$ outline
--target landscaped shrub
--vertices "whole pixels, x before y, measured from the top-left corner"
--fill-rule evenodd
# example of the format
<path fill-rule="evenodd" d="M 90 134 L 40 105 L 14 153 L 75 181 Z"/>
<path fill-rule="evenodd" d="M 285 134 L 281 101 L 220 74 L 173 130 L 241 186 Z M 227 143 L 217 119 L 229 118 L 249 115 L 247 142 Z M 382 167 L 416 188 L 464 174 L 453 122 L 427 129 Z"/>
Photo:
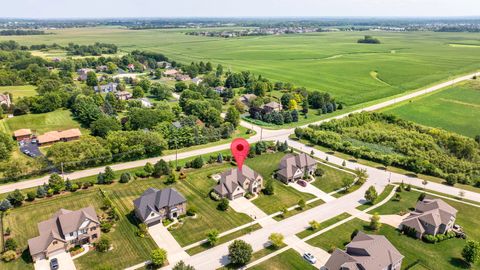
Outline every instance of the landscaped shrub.
<path fill-rule="evenodd" d="M 96 250 L 103 253 L 108 251 L 111 245 L 110 240 L 109 238 L 105 236 L 101 236 L 100 240 L 99 240 L 95 245 Z"/>
<path fill-rule="evenodd" d="M 148 233 L 147 225 L 144 223 L 140 223 L 138 226 L 137 236 L 142 237 L 140 238 L 144 238 Z"/>
<path fill-rule="evenodd" d="M 318 167 L 317 167 L 315 171 L 315 176 L 320 177 L 322 177 L 325 173 L 325 172 L 322 168 Z"/>
<path fill-rule="evenodd" d="M 112 224 L 110 222 L 106 221 L 101 221 L 100 223 L 100 227 L 102 232 L 106 233 L 110 232 L 111 228 L 112 228 Z"/>
<path fill-rule="evenodd" d="M 122 173 L 120 179 L 120 181 L 118 182 L 123 183 L 128 183 L 131 179 L 131 175 L 128 173 Z"/>
<path fill-rule="evenodd" d="M 215 201 L 220 201 L 221 199 L 220 194 L 219 196 L 216 192 L 212 191 L 209 193 L 210 198 Z"/>
<path fill-rule="evenodd" d="M 9 261 L 15 260 L 17 255 L 15 251 L 11 250 L 9 250 L 5 252 L 2 255 L 2 260 L 6 262 L 11 262 Z"/>
<path fill-rule="evenodd" d="M 195 215 L 197 212 L 197 210 L 195 206 L 190 206 L 187 210 L 186 212 L 187 216 L 195 216 Z"/>
<path fill-rule="evenodd" d="M 5 250 L 13 250 L 15 251 L 17 249 L 18 245 L 16 241 L 12 238 L 9 238 L 5 240 L 5 242 L 4 246 Z"/>
<path fill-rule="evenodd" d="M 135 176 L 139 177 L 140 178 L 146 178 L 151 177 L 149 176 L 151 175 L 144 170 L 143 169 L 135 171 Z"/>
<path fill-rule="evenodd" d="M 229 202 L 228 199 L 224 198 L 223 197 L 220 201 L 220 202 L 217 207 L 217 209 L 222 210 L 220 211 L 224 211 L 228 210 L 229 206 Z"/>

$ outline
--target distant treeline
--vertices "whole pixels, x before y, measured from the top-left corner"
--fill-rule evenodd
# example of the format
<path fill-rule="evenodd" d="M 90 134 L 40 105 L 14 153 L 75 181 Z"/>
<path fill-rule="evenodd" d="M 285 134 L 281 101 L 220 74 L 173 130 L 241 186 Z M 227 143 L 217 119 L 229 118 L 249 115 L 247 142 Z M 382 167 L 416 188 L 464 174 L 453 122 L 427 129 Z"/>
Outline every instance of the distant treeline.
<path fill-rule="evenodd" d="M 117 45 L 105 43 L 96 43 L 92 45 L 81 45 L 70 43 L 65 47 L 58 44 L 54 43 L 50 45 L 44 44 L 36 44 L 29 46 L 20 46 L 13 41 L 0 42 L 0 50 L 43 50 L 54 49 L 65 50 L 69 55 L 86 56 L 100 56 L 103 54 L 113 54 L 117 53 L 118 49 Z"/>
<path fill-rule="evenodd" d="M 7 36 L 26 35 L 46 35 L 47 33 L 43 32 L 45 31 L 37 30 L 24 30 L 16 29 L 13 29 L 9 30 L 0 30 L 0 36 Z"/>

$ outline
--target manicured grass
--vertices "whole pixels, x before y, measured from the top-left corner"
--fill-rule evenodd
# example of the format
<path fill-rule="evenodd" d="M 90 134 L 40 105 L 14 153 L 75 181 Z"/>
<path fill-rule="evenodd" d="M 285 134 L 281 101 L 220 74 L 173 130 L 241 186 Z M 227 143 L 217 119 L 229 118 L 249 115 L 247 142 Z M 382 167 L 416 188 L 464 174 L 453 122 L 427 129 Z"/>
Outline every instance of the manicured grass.
<path fill-rule="evenodd" d="M 271 245 L 264 248 L 260 250 L 253 253 L 251 258 L 250 263 L 255 261 L 272 253 L 284 247 L 285 247 L 285 243 L 284 245 L 280 246 L 277 248 L 276 248 Z M 226 266 L 216 269 L 218 270 L 237 269 L 241 267 L 241 266 L 234 265 L 230 264 L 227 264 Z"/>
<path fill-rule="evenodd" d="M 264 182 L 269 181 L 273 181 L 274 191 L 274 195 L 266 195 L 260 194 L 258 198 L 251 201 L 266 213 L 271 214 L 279 211 L 284 207 L 289 207 L 297 204 L 301 198 L 307 201 L 315 197 L 310 194 L 300 192 L 284 184 L 280 181 L 271 177 L 276 169 L 277 170 L 284 153 L 275 153 L 273 154 L 263 154 L 253 159 L 247 159 L 245 163 L 247 165 L 264 177 Z"/>
<path fill-rule="evenodd" d="M 300 207 L 296 207 L 295 209 L 289 211 L 285 214 L 283 214 L 283 213 L 274 217 L 273 218 L 278 221 L 288 218 L 305 211 L 315 207 L 321 205 L 325 203 L 323 200 L 319 199 L 310 203 L 306 204 L 306 205 L 302 210 Z"/>
<path fill-rule="evenodd" d="M 9 134 L 13 134 L 13 131 L 24 128 L 28 128 L 37 133 L 38 134 L 42 134 L 49 131 L 58 130 L 63 130 L 73 128 L 80 128 L 80 124 L 74 120 L 69 110 L 57 110 L 52 112 L 40 114 L 30 114 L 18 116 L 11 118 L 0 120 L 0 131 Z M 88 130 L 82 128 L 82 134 L 84 135 L 88 134 Z"/>
<path fill-rule="evenodd" d="M 387 108 L 382 111 L 393 114 L 405 119 L 410 120 L 425 125 L 440 128 L 458 133 L 466 136 L 473 137 L 480 134 L 480 125 L 477 124 L 480 117 L 480 79 L 477 80 L 459 84 L 441 91 Z"/>
<path fill-rule="evenodd" d="M 317 33 L 256 37 L 245 37 L 232 39 L 216 38 L 184 35 L 192 29 L 144 30 L 130 30 L 112 27 L 96 27 L 91 28 L 51 30 L 56 35 L 22 36 L 1 37 L 0 40 L 14 39 L 23 45 L 50 43 L 54 42 L 63 45 L 73 42 L 79 44 L 91 44 L 93 40 L 109 43 L 115 43 L 122 51 L 145 50 L 163 53 L 177 61 L 187 63 L 194 61 L 208 61 L 230 67 L 234 71 L 249 70 L 275 81 L 285 81 L 314 90 L 322 90 L 330 92 L 340 101 L 344 102 L 349 106 L 406 92 L 448 78 L 455 74 L 465 73 L 480 68 L 477 33 L 391 32 L 355 32 Z M 381 40 L 382 45 L 358 44 L 355 41 L 365 35 L 372 35 Z M 468 44 L 471 46 L 451 46 L 452 43 L 459 44 Z M 371 76 L 372 72 L 378 76 Z"/>
<path fill-rule="evenodd" d="M 257 270 L 301 270 L 316 269 L 316 268 L 303 259 L 299 253 L 292 249 L 288 249 L 288 250 L 277 255 L 257 265 L 248 269 Z"/>
<path fill-rule="evenodd" d="M 222 244 L 250 233 L 261 228 L 262 228 L 258 223 L 253 225 L 235 232 L 229 234 L 219 238 L 217 244 L 218 245 Z M 211 248 L 210 244 L 206 243 L 200 245 L 187 250 L 186 252 L 190 255 L 193 255 L 202 252 Z"/>
<path fill-rule="evenodd" d="M 376 200 L 372 203 L 368 203 L 361 205 L 356 208 L 359 210 L 364 210 L 378 203 L 383 201 L 392 191 L 394 187 L 393 185 L 388 185 L 383 191 L 383 192 L 379 194 Z"/>
<path fill-rule="evenodd" d="M 313 234 L 326 228 L 349 217 L 351 216 L 350 214 L 346 213 L 342 213 L 330 219 L 324 221 L 320 223 L 320 225 L 318 229 L 314 230 L 310 228 L 301 232 L 295 235 L 301 239 L 302 239 Z"/>
<path fill-rule="evenodd" d="M 13 102 L 16 102 L 19 98 L 24 97 L 28 97 L 37 95 L 36 88 L 36 86 L 30 85 L 23 85 L 21 86 L 0 86 L 0 93 L 2 93 L 2 94 L 6 92 L 11 93 L 13 96 Z"/>
<path fill-rule="evenodd" d="M 349 243 L 351 234 L 356 229 L 361 230 L 369 234 L 375 234 L 384 235 L 399 251 L 405 257 L 402 265 L 402 269 L 407 269 L 407 267 L 417 264 L 421 264 L 426 269 L 434 270 L 441 269 L 465 269 L 466 266 L 461 258 L 461 252 L 466 242 L 462 239 L 453 238 L 436 244 L 429 244 L 417 239 L 412 238 L 402 234 L 392 227 L 384 224 L 378 232 L 369 231 L 367 222 L 364 222 L 358 219 L 354 219 L 308 241 L 309 244 L 319 247 L 325 250 L 331 250 L 335 248 L 344 249 L 345 245 Z M 472 269 L 479 269 L 480 264 L 472 266 Z"/>
<path fill-rule="evenodd" d="M 342 188 L 342 184 L 344 179 L 349 179 L 353 180 L 355 177 L 355 175 L 337 169 L 318 163 L 318 167 L 319 167 L 325 171 L 324 175 L 320 177 L 317 177 L 315 181 L 311 184 L 325 192 L 328 193 L 338 190 Z"/>

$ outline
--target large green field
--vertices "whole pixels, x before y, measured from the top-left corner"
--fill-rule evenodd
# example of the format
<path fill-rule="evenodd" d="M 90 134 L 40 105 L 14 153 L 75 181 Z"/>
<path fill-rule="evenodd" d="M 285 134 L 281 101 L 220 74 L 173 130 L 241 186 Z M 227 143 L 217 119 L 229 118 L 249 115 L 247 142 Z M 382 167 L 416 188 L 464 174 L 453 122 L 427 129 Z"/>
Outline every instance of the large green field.
<path fill-rule="evenodd" d="M 329 91 L 340 101 L 350 105 L 358 104 L 394 95 L 425 86 L 458 74 L 470 72 L 480 68 L 480 47 L 471 45 L 480 45 L 478 33 L 449 33 L 415 32 L 396 33 L 388 32 L 345 32 L 234 38 L 230 39 L 193 36 L 184 34 L 188 29 L 176 30 L 128 30 L 120 28 L 84 28 L 53 30 L 54 35 L 0 37 L 0 40 L 14 39 L 23 44 L 57 43 L 65 45 L 71 42 L 82 44 L 90 44 L 96 42 L 116 43 L 122 51 L 141 49 L 164 53 L 172 59 L 187 63 L 200 60 L 223 64 L 226 68 L 234 70 L 249 70 L 274 80 L 281 80 L 316 90 Z M 356 43 L 357 39 L 368 34 L 377 37 L 383 44 L 377 45 Z M 458 46 L 463 44 L 471 44 L 468 46 Z"/>
<path fill-rule="evenodd" d="M 38 134 L 42 134 L 49 131 L 58 130 L 63 130 L 73 128 L 79 128 L 80 124 L 76 121 L 73 118 L 70 111 L 61 109 L 56 111 L 40 114 L 28 114 L 0 120 L 0 131 L 8 134 L 12 134 L 15 130 L 27 128 L 30 129 Z M 88 134 L 88 131 L 86 129 L 82 129 L 82 134 Z"/>
<path fill-rule="evenodd" d="M 421 124 L 440 128 L 461 134 L 467 136 L 474 137 L 480 134 L 480 80 L 477 80 L 459 84 L 441 91 L 387 108 L 383 112 L 394 114 L 404 119 L 410 120 Z"/>

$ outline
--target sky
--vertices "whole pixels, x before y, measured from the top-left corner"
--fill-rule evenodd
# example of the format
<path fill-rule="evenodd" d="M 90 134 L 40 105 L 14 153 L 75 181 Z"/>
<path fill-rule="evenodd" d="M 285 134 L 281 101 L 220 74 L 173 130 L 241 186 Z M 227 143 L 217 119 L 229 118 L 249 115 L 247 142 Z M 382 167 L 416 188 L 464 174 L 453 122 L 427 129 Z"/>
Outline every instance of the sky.
<path fill-rule="evenodd" d="M 436 17 L 459 16 L 480 16 L 480 0 L 80 0 L 1 0 L 0 5 L 0 17 L 19 18 L 108 18 L 131 17 L 305 17 L 409 17 Z"/>

